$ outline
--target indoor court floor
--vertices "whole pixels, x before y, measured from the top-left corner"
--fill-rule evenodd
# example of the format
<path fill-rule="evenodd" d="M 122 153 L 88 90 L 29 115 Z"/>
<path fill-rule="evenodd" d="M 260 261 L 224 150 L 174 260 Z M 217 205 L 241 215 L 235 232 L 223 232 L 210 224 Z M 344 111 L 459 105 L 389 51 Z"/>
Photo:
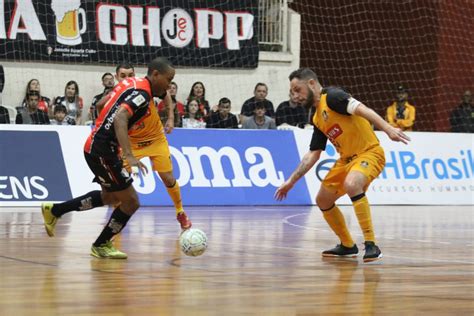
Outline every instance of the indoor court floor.
<path fill-rule="evenodd" d="M 321 251 L 336 245 L 337 241 L 316 207 L 302 206 L 264 207 L 190 207 L 186 209 L 195 227 L 203 230 L 208 235 L 209 247 L 202 257 L 187 257 L 181 253 L 177 242 L 180 230 L 172 208 L 141 207 L 116 241 L 116 245 L 130 256 L 127 260 L 101 260 L 89 256 L 90 246 L 100 232 L 111 211 L 105 208 L 65 215 L 58 223 L 56 237 L 50 238 L 45 234 L 39 208 L 0 208 L 0 315 L 312 315 L 421 315 L 474 315 L 474 206 L 372 206 L 375 231 L 384 256 L 382 260 L 367 264 L 362 263 L 363 239 L 351 206 L 341 207 L 360 250 L 358 259 L 322 259 Z"/>

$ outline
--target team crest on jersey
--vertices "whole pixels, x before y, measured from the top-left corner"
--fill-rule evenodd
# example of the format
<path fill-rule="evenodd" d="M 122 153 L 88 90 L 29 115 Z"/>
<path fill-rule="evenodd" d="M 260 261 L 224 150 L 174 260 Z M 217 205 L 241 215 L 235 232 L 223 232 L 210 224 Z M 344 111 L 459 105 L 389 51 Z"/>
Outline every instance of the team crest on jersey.
<path fill-rule="evenodd" d="M 366 168 L 370 165 L 369 164 L 367 161 L 362 161 L 360 164 L 361 167 Z"/>
<path fill-rule="evenodd" d="M 329 128 L 327 132 L 327 136 L 330 140 L 334 140 L 343 133 L 343 131 L 339 124 L 335 124 Z"/>
<path fill-rule="evenodd" d="M 328 119 L 328 115 L 326 111 L 324 110 L 323 109 L 322 116 L 324 121 L 327 121 Z"/>
<path fill-rule="evenodd" d="M 138 107 L 142 106 L 145 102 L 146 101 L 145 98 L 141 95 L 136 96 L 132 101 L 132 102 Z"/>

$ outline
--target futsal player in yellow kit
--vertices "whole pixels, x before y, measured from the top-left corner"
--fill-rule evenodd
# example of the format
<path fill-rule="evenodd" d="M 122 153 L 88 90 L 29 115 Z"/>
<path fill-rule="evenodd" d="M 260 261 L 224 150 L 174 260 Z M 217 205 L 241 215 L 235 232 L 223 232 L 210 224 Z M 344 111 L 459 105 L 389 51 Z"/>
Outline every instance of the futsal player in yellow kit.
<path fill-rule="evenodd" d="M 318 160 L 329 139 L 339 153 L 340 157 L 325 177 L 316 198 L 316 202 L 329 226 L 340 239 L 340 243 L 334 248 L 322 252 L 323 257 L 357 257 L 358 249 L 346 225 L 343 215 L 335 203 L 338 198 L 346 194 L 350 197 L 365 240 L 365 253 L 363 258 L 364 262 L 376 261 L 382 257 L 382 253 L 376 243 L 372 222 L 369 203 L 365 194 L 369 185 L 381 172 L 385 165 L 385 159 L 384 152 L 370 124 L 385 132 L 391 140 L 406 143 L 411 139 L 399 129 L 393 127 L 383 120 L 380 116 L 340 88 L 334 87 L 323 89 L 319 82 L 315 73 L 310 68 L 300 68 L 290 74 L 290 91 L 299 103 L 315 106 L 315 113 L 313 117 L 314 130 L 309 150 L 289 179 L 280 186 L 275 193 L 275 199 L 280 200 L 285 199 L 289 191 L 300 178 L 305 175 Z"/>

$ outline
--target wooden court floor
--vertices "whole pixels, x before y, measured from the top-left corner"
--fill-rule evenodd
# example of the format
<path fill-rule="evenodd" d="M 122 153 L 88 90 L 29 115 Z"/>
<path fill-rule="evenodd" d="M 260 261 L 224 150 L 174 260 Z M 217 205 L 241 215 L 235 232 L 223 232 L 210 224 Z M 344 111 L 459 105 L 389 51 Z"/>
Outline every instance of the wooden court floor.
<path fill-rule="evenodd" d="M 43 229 L 40 210 L 32 208 L 16 209 L 0 208 L 0 315 L 303 315 L 474 315 L 474 210 L 472 206 L 454 207 L 373 207 L 373 215 L 378 242 L 384 254 L 383 260 L 369 264 L 362 263 L 362 251 L 358 260 L 323 260 L 320 251 L 337 243 L 318 210 L 313 207 L 243 207 L 187 208 L 195 227 L 205 231 L 209 239 L 209 248 L 203 256 L 195 258 L 183 256 L 177 246 L 179 228 L 171 208 L 141 208 L 115 243 L 129 254 L 129 259 L 121 261 L 95 259 L 89 256 L 89 249 L 111 212 L 104 208 L 81 213 L 68 214 L 59 221 L 56 238 L 48 238 Z M 354 237 L 361 248 L 362 238 L 351 207 L 342 208 Z"/>

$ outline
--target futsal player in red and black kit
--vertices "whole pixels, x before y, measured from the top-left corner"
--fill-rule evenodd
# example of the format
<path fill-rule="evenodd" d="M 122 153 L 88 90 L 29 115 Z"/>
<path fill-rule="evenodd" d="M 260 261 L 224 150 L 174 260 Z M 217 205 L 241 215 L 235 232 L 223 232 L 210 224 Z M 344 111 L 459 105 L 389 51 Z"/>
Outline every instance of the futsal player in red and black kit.
<path fill-rule="evenodd" d="M 95 176 L 94 181 L 101 185 L 102 190 L 92 191 L 80 197 L 59 204 L 45 203 L 42 206 L 45 228 L 49 236 L 54 236 L 55 226 L 59 218 L 66 213 L 73 211 L 83 211 L 106 205 L 114 204 L 119 205 L 113 212 L 108 222 L 99 236 L 92 246 L 91 255 L 100 258 L 126 259 L 127 255 L 114 247 L 111 240 L 117 234 L 124 228 L 130 218 L 140 206 L 137 194 L 132 185 L 133 179 L 123 166 L 123 162 L 119 152 L 119 146 L 133 171 L 139 169 L 145 174 L 148 169 L 133 155 L 128 135 L 129 128 L 138 123 L 149 113 L 153 97 L 164 97 L 169 86 L 175 75 L 175 71 L 171 64 L 164 58 L 156 58 L 149 63 L 146 78 L 129 78 L 119 83 L 112 92 L 104 108 L 97 119 L 95 127 L 88 138 L 84 147 L 84 152 L 86 161 Z"/>

